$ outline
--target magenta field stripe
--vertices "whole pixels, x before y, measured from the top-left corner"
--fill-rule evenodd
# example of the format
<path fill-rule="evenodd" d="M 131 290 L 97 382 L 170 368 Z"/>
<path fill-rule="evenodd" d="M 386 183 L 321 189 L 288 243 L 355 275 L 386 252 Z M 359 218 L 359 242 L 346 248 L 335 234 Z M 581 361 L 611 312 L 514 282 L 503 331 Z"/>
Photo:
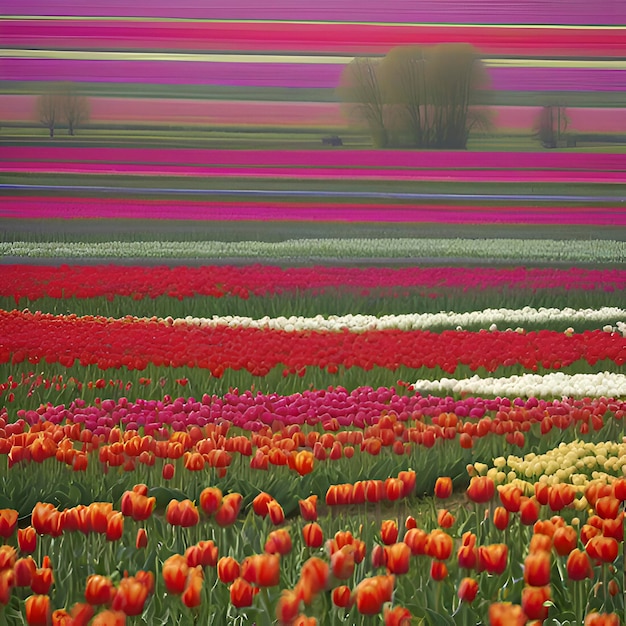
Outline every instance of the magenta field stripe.
<path fill-rule="evenodd" d="M 169 17 L 205 19 L 350 20 L 404 22 L 514 23 L 525 24 L 626 24 L 626 5 L 618 0 L 599 0 L 591 4 L 586 0 L 568 0 L 565 8 L 562 0 L 528 0 L 512 3 L 499 0 L 442 0 L 420 3 L 413 0 L 389 0 L 383 4 L 378 0 L 345 0 L 339 3 L 334 0 L 322 0 L 312 3 L 295 0 L 276 0 L 266 3 L 255 0 L 230 0 L 226 2 L 208 2 L 204 0 L 188 0 L 178 3 L 167 0 L 109 0 L 105 3 L 76 0 L 4 0 L 0 6 L 0 15 L 54 15 Z"/>
<path fill-rule="evenodd" d="M 397 150 L 276 150 L 268 151 L 258 150 L 170 149 L 4 146 L 0 152 L 0 162 L 9 163 L 19 161 L 42 162 L 46 161 L 58 163 L 65 162 L 83 163 L 150 164 L 181 166 L 186 165 L 199 165 L 227 167 L 248 166 L 280 167 L 379 168 L 423 168 L 543 170 L 568 170 L 618 172 L 626 173 L 626 154 L 597 153 L 537 152 L 514 152 L 425 151 Z"/>
<path fill-rule="evenodd" d="M 546 170 L 520 170 L 456 169 L 452 167 L 448 169 L 413 169 L 409 170 L 375 169 L 371 168 L 363 169 L 349 168 L 341 169 L 308 167 L 304 165 L 296 168 L 280 167 L 217 167 L 162 165 L 141 165 L 130 163 L 113 163 L 104 165 L 93 163 L 62 163 L 15 162 L 11 163 L 0 163 L 0 172 L 72 173 L 77 174 L 163 176 L 218 178 L 284 179 L 295 180 L 341 180 L 356 179 L 401 181 L 414 180 L 462 182 L 564 182 L 623 183 L 626 175 L 623 171 L 600 172 L 596 171 Z"/>
<path fill-rule="evenodd" d="M 296 204 L 271 204 L 191 202 L 174 201 L 170 202 L 108 199 L 45 198 L 4 197 L 0 209 L 0 217 L 18 219 L 152 219 L 222 221 L 297 221 L 324 222 L 399 222 L 467 224 L 473 223 L 544 224 L 573 224 L 626 226 L 626 210 L 621 207 L 600 208 L 530 207 L 462 207 L 454 206 L 384 207 L 329 205 L 304 206 Z"/>
<path fill-rule="evenodd" d="M 182 61 L 137 61 L 3 58 L 0 79 L 11 81 L 44 81 L 53 80 L 83 82 L 102 82 L 160 84 L 216 85 L 242 87 L 259 87 L 335 89 L 339 84 L 343 66 L 335 64 L 245 63 L 225 63 Z M 488 68 L 491 86 L 496 91 L 626 91 L 626 70 L 615 70 L 584 68 L 542 68 L 508 67 L 504 68 Z"/>

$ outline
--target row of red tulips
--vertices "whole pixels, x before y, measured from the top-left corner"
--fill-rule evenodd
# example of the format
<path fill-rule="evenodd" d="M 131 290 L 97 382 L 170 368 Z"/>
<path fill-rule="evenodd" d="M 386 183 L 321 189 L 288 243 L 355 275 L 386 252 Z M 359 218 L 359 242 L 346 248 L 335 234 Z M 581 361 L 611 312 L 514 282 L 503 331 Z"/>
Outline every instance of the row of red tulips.
<path fill-rule="evenodd" d="M 17 304 L 23 299 L 35 301 L 44 297 L 57 298 L 131 297 L 138 299 L 165 296 L 181 299 L 203 296 L 215 297 L 232 296 L 242 298 L 308 291 L 317 294 L 329 289 L 366 295 L 392 296 L 402 294 L 403 290 L 419 288 L 430 289 L 458 287 L 476 290 L 509 288 L 535 290 L 562 288 L 568 289 L 620 291 L 626 289 L 626 272 L 622 270 L 601 270 L 516 267 L 512 269 L 439 267 L 417 268 L 357 268 L 324 266 L 287 268 L 258 265 L 247 266 L 153 267 L 108 265 L 104 266 L 69 266 L 3 265 L 3 279 L 0 288 L 0 296 L 14 299 Z"/>
<path fill-rule="evenodd" d="M 71 367 L 77 360 L 82 366 L 95 365 L 104 370 L 111 368 L 145 369 L 149 363 L 173 367 L 189 366 L 210 370 L 213 376 L 221 377 L 226 369 L 243 369 L 261 377 L 280 364 L 296 372 L 308 367 L 319 367 L 335 373 L 339 367 L 360 367 L 368 371 L 376 366 L 394 370 L 401 366 L 416 368 L 438 366 L 453 374 L 459 364 L 465 364 L 473 371 L 483 368 L 491 372 L 502 366 L 522 365 L 526 369 L 566 367 L 580 360 L 591 365 L 607 360 L 622 366 L 626 360 L 626 338 L 618 333 L 590 331 L 568 335 L 551 331 L 528 332 L 446 331 L 442 332 L 389 330 L 358 333 L 314 332 L 295 332 L 225 327 L 205 328 L 189 325 L 168 325 L 162 322 L 129 317 L 118 320 L 91 316 L 75 317 L 15 311 L 9 312 L 0 311 L 0 332 L 6 339 L 0 349 L 0 363 L 29 361 L 33 363 L 45 361 Z"/>

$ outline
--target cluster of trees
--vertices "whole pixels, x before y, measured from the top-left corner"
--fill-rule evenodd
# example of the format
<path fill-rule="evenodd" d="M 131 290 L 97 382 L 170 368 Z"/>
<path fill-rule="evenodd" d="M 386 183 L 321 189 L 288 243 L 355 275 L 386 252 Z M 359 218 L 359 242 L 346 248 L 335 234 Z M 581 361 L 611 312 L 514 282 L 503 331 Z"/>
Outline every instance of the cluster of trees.
<path fill-rule="evenodd" d="M 349 120 L 359 127 L 368 129 L 374 143 L 377 147 L 408 147 L 438 149 L 465 149 L 471 129 L 489 124 L 485 111 L 476 106 L 484 90 L 488 87 L 488 76 L 477 50 L 469 44 L 442 44 L 433 47 L 401 46 L 394 48 L 383 58 L 356 57 L 344 70 L 338 91 Z"/>
<path fill-rule="evenodd" d="M 89 104 L 87 98 L 81 94 L 73 84 L 64 84 L 39 96 L 37 100 L 37 118 L 43 126 L 49 130 L 50 137 L 54 137 L 55 129 L 61 125 L 66 125 L 69 135 L 74 135 L 77 128 L 89 119 Z"/>
<path fill-rule="evenodd" d="M 569 121 L 565 107 L 560 104 L 552 104 L 543 107 L 537 117 L 534 128 L 535 135 L 545 148 L 554 148 L 558 146 L 562 139 L 568 127 Z"/>

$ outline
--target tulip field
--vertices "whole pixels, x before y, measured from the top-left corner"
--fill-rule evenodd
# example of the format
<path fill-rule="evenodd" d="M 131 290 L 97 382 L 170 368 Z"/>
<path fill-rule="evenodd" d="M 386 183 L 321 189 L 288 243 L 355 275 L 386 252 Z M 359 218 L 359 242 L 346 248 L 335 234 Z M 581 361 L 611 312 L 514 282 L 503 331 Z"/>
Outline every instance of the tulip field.
<path fill-rule="evenodd" d="M 105 625 L 115 624 L 410 625 L 622 624 L 624 619 L 624 502 L 626 498 L 626 312 L 623 299 L 626 278 L 619 241 L 601 265 L 589 266 L 589 254 L 572 243 L 570 265 L 426 266 L 412 265 L 236 262 L 186 265 L 98 261 L 103 244 L 67 242 L 48 252 L 56 257 L 74 246 L 81 252 L 67 264 L 18 263 L 13 257 L 36 255 L 37 242 L 5 244 L 0 291 L 0 618 L 2 624 Z"/>

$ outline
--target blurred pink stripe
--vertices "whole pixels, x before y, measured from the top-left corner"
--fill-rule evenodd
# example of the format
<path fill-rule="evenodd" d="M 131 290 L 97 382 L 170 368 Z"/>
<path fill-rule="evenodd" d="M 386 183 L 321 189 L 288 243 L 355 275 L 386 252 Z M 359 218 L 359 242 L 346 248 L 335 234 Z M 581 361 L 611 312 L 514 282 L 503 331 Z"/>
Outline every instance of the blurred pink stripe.
<path fill-rule="evenodd" d="M 294 167 L 267 167 L 262 164 L 246 167 L 215 167 L 167 165 L 144 165 L 132 163 L 113 163 L 109 164 L 18 161 L 0 164 L 0 172 L 15 172 L 64 173 L 158 176 L 177 176 L 186 177 L 201 176 L 207 178 L 234 178 L 304 180 L 395 180 L 400 181 L 413 180 L 463 182 L 562 182 L 624 183 L 625 171 L 591 171 L 540 169 L 484 169 L 457 169 L 453 162 L 448 169 L 434 169 L 426 168 L 398 170 L 350 167 L 340 169 L 311 166 L 303 163 Z"/>
<path fill-rule="evenodd" d="M 94 123 L 113 123 L 130 122 L 141 123 L 204 124 L 214 126 L 246 126 L 253 120 L 255 126 L 308 126 L 340 129 L 348 123 L 338 103 L 321 102 L 210 101 L 192 100 L 90 97 L 91 118 Z M 626 133 L 626 116 L 622 108 L 568 108 L 567 113 L 571 120 L 570 129 L 580 132 Z M 488 108 L 493 114 L 494 128 L 518 131 L 531 129 L 539 107 L 501 106 Z M 36 96 L 14 95 L 0 95 L 0 118 L 6 121 L 35 121 Z"/>
<path fill-rule="evenodd" d="M 489 223 L 530 224 L 578 224 L 626 226 L 626 211 L 620 207 L 598 208 L 574 207 L 513 207 L 468 207 L 428 205 L 408 208 L 395 206 L 339 205 L 323 204 L 309 205 L 281 203 L 270 204 L 234 202 L 226 203 L 182 201 L 163 201 L 122 199 L 35 198 L 5 197 L 0 209 L 0 217 L 27 219 L 151 219 L 225 221 L 363 222 L 430 223 L 484 224 Z"/>

